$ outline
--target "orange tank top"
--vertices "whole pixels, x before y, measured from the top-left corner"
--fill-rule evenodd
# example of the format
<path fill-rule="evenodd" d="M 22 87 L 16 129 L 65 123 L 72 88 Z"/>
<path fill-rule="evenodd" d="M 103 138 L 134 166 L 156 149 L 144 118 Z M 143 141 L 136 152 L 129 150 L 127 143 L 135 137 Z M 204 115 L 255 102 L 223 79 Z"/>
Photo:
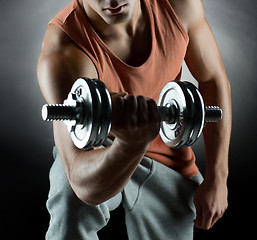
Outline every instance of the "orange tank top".
<path fill-rule="evenodd" d="M 138 95 L 142 95 L 153 99 L 157 102 L 160 93 L 164 85 L 168 82 L 174 80 L 179 80 L 181 75 L 181 68 L 185 55 L 189 39 L 186 32 L 174 11 L 168 0 L 142 0 L 148 15 L 151 29 L 151 39 L 152 41 L 151 52 L 147 60 L 140 66 L 136 67 L 128 65 L 115 55 L 102 40 L 92 27 L 86 14 L 77 0 L 73 0 L 70 4 L 60 11 L 50 22 L 61 28 L 90 58 L 96 67 L 98 74 L 98 78 L 105 83 L 109 91 L 116 92 L 126 91 L 131 94 Z M 164 144 L 159 135 L 152 141 L 145 155 L 175 170 L 185 176 L 190 177 L 196 175 L 198 171 L 195 161 L 194 153 L 190 147 L 185 148 L 173 149 Z"/>

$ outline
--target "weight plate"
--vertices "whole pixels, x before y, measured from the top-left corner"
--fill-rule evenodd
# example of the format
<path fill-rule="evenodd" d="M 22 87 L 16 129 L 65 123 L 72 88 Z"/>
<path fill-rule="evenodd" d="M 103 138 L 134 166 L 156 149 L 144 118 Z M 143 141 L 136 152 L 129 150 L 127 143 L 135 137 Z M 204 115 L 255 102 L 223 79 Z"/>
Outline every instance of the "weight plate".
<path fill-rule="evenodd" d="M 111 127 L 111 117 L 112 112 L 111 99 L 109 92 L 103 82 L 96 79 L 95 79 L 94 83 L 95 83 L 96 88 L 100 97 L 101 106 L 100 117 L 100 127 L 98 133 L 97 138 L 94 144 L 95 147 L 103 145 L 103 144 L 106 140 L 109 134 Z"/>
<path fill-rule="evenodd" d="M 195 142 L 199 137 L 200 136 L 204 126 L 204 114 L 205 112 L 204 107 L 204 103 L 201 95 L 198 89 L 193 84 L 188 82 L 188 88 L 190 88 L 195 100 L 195 116 L 193 133 L 188 144 L 189 145 L 191 145 L 195 143 Z"/>
<path fill-rule="evenodd" d="M 192 144 L 199 138 L 203 130 L 205 123 L 205 107 L 203 99 L 201 95 L 201 94 L 197 88 L 195 88 L 195 90 L 200 101 L 200 105 L 199 107 L 200 111 L 198 112 L 201 112 L 201 117 L 199 118 L 200 120 L 200 124 L 199 124 L 200 126 L 198 132 L 197 130 L 197 135 L 195 140 Z"/>
<path fill-rule="evenodd" d="M 204 114 L 203 109 L 203 104 L 201 96 L 196 86 L 189 82 L 185 82 L 188 89 L 189 89 L 193 96 L 194 100 L 194 119 L 192 119 L 193 126 L 191 134 L 185 146 L 191 146 L 198 138 L 200 134 L 199 133 L 200 130 L 200 133 L 203 125 L 203 118 Z"/>
<path fill-rule="evenodd" d="M 94 130 L 96 131 L 92 132 L 92 140 L 89 146 L 92 147 L 98 146 L 99 139 L 98 138 L 101 131 L 102 125 L 102 109 L 103 109 L 100 92 L 96 84 L 95 79 L 87 79 L 88 84 L 91 85 L 92 89 L 92 92 L 93 90 L 96 97 L 94 102 L 93 100 L 93 111 L 95 115 L 95 121 L 93 122 Z"/>
<path fill-rule="evenodd" d="M 195 123 L 195 110 L 196 112 L 195 105 L 195 101 L 194 96 L 190 88 L 188 88 L 188 85 L 184 82 L 186 84 L 187 90 L 188 91 L 190 95 L 192 100 L 191 104 L 192 104 L 191 112 L 190 123 L 190 133 L 185 144 L 184 143 L 184 147 L 186 147 L 190 146 L 191 139 L 193 135 L 194 131 Z"/>
<path fill-rule="evenodd" d="M 183 142 L 183 135 L 185 131 L 185 122 L 187 118 L 187 105 L 185 96 L 183 91 L 180 86 L 177 82 L 168 82 L 163 88 L 161 92 L 159 97 L 158 104 L 160 106 L 165 106 L 174 105 L 176 108 L 177 114 L 176 119 L 174 124 L 168 124 L 162 120 L 160 130 L 160 135 L 165 144 L 166 144 L 170 147 L 177 148 L 181 146 Z"/>
<path fill-rule="evenodd" d="M 194 102 L 194 98 L 192 93 L 188 87 L 187 82 L 176 82 L 179 84 L 183 91 L 186 99 L 187 107 L 187 117 L 185 123 L 185 131 L 183 135 L 183 142 L 181 143 L 181 147 L 186 147 L 191 135 L 192 135 L 194 125 L 195 109 Z"/>
<path fill-rule="evenodd" d="M 71 137 L 75 145 L 76 146 L 81 149 L 86 149 L 93 146 L 95 140 L 97 136 L 99 125 L 99 121 L 97 117 L 99 114 L 99 105 L 100 105 L 96 90 L 94 85 L 90 79 L 84 78 L 79 78 L 73 85 L 71 91 L 77 99 L 75 99 L 83 105 L 82 109 L 84 109 L 84 118 L 82 123 L 77 124 L 74 128 L 71 133 Z"/>

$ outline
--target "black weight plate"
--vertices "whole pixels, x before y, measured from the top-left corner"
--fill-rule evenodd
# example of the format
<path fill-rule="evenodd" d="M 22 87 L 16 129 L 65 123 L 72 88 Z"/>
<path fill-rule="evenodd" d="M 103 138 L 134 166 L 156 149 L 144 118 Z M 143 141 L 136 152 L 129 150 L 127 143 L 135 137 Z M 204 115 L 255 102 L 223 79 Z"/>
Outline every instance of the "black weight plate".
<path fill-rule="evenodd" d="M 199 107 L 201 114 L 200 118 L 199 116 L 200 120 L 200 126 L 198 131 L 197 129 L 197 135 L 195 141 L 199 138 L 201 134 L 204 127 L 205 121 L 205 107 L 203 99 L 201 95 L 201 94 L 197 88 L 195 90 L 199 99 L 200 104 Z"/>
<path fill-rule="evenodd" d="M 97 141 L 95 141 L 94 145 L 95 147 L 100 146 L 105 142 L 109 134 L 111 126 L 111 117 L 112 111 L 111 100 L 110 95 L 105 85 L 102 81 L 95 79 L 94 84 L 95 82 L 96 87 L 96 91 L 97 90 L 100 97 L 101 107 L 100 124 L 99 133 L 98 131 Z"/>
<path fill-rule="evenodd" d="M 92 97 L 93 111 L 93 115 L 94 117 L 92 130 L 91 137 L 91 141 L 88 143 L 89 147 L 93 147 L 97 146 L 98 141 L 98 137 L 99 133 L 101 130 L 101 123 L 102 105 L 100 93 L 95 83 L 95 80 L 93 79 L 84 78 L 89 86 L 91 91 Z"/>
<path fill-rule="evenodd" d="M 186 142 L 183 147 L 187 147 L 191 145 L 188 144 L 191 142 L 191 138 L 193 134 L 194 130 L 195 118 L 195 101 L 194 96 L 189 86 L 188 82 L 182 82 L 184 83 L 186 88 L 187 88 L 187 92 L 190 94 L 191 98 L 191 105 L 190 110 L 191 108 L 188 130 L 189 135 L 185 136 L 187 137 Z"/>
<path fill-rule="evenodd" d="M 178 83 L 183 91 L 185 96 L 187 106 L 186 108 L 187 112 L 187 116 L 184 123 L 185 127 L 184 125 L 185 130 L 183 136 L 183 142 L 182 142 L 180 147 L 186 147 L 192 133 L 194 125 L 195 112 L 194 99 L 193 95 L 188 86 L 187 82 L 180 82 L 180 81 L 176 83 Z"/>
<path fill-rule="evenodd" d="M 195 143 L 195 142 L 199 137 L 202 131 L 204 122 L 204 106 L 202 98 L 200 93 L 198 89 L 192 83 L 188 82 L 187 83 L 187 87 L 189 88 L 193 95 L 194 99 L 195 112 L 194 115 L 194 124 L 193 131 L 191 135 L 189 140 L 186 145 L 189 146 L 190 146 Z"/>

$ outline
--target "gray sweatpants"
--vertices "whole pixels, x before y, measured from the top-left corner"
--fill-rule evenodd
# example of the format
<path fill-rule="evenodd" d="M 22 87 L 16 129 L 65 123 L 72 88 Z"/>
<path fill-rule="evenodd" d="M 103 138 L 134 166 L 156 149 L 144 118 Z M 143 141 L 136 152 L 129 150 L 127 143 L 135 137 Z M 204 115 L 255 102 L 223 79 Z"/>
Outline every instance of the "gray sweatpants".
<path fill-rule="evenodd" d="M 49 228 L 46 235 L 46 240 L 93 240 L 98 239 L 97 235 L 97 231 L 103 228 L 108 222 L 110 218 L 110 212 L 116 208 L 122 203 L 125 210 L 125 218 L 128 236 L 130 240 L 193 240 L 193 221 L 195 217 L 195 210 L 193 202 L 193 198 L 195 190 L 202 181 L 202 177 L 200 173 L 191 178 L 186 178 L 175 171 L 147 157 L 143 158 L 126 187 L 121 192 L 111 199 L 97 206 L 90 206 L 78 199 L 69 185 L 60 156 L 56 148 L 53 149 L 54 156 L 55 160 L 50 171 L 50 187 L 49 198 L 47 202 L 47 207 L 51 217 Z"/>

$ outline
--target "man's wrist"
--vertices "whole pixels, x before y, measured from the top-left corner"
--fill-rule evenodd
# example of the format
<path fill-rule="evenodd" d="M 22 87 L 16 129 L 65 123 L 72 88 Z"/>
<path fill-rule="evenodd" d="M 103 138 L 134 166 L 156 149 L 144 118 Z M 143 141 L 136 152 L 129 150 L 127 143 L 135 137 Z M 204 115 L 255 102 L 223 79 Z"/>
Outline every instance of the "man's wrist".
<path fill-rule="evenodd" d="M 145 154 L 149 146 L 149 144 L 144 143 L 140 143 L 136 141 L 132 143 L 130 142 L 128 142 L 118 138 L 115 138 L 114 142 L 113 143 L 113 147 L 117 148 L 119 152 L 123 153 L 128 156 L 135 157 L 140 155 L 140 156 Z"/>
<path fill-rule="evenodd" d="M 206 168 L 205 176 L 204 178 L 208 181 L 210 181 L 220 183 L 226 183 L 227 181 L 229 172 L 228 171 L 228 167 L 219 167 L 215 166 L 217 167 L 212 167 Z"/>

